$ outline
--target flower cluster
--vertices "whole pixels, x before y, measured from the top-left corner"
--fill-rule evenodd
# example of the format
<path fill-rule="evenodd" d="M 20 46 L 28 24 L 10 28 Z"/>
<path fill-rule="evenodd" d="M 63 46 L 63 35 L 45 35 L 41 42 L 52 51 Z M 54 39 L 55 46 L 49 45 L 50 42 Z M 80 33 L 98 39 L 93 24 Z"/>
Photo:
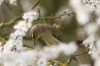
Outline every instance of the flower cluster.
<path fill-rule="evenodd" d="M 100 39 L 99 41 L 100 38 L 97 33 L 98 33 L 100 25 L 99 22 L 100 24 L 100 17 L 99 12 L 100 14 L 100 9 L 98 8 L 97 7 L 95 11 L 94 9 L 94 12 L 97 17 L 97 19 L 96 17 L 94 22 L 92 21 L 91 23 L 91 18 L 93 18 L 91 15 L 92 12 L 91 9 L 90 9 L 85 5 L 80 1 L 82 0 L 76 0 L 78 1 L 71 0 L 70 3 L 73 8 L 74 8 L 78 22 L 79 22 L 79 25 L 83 26 L 83 30 L 85 34 L 86 33 L 88 36 L 83 42 L 83 43 L 87 48 L 88 46 L 89 52 L 90 55 L 91 53 L 91 56 L 94 60 L 95 58 L 95 66 L 99 66 L 100 64 L 98 63 L 100 59 L 99 52 L 100 54 L 100 50 L 99 47 L 100 41 L 99 43 Z M 97 1 L 91 3 L 91 2 L 89 3 L 93 4 L 92 3 L 94 4 L 98 2 L 95 2 Z M 90 2 L 91 0 L 89 0 Z"/>
<path fill-rule="evenodd" d="M 35 66 L 46 66 L 47 64 L 48 59 L 56 59 L 59 55 L 61 52 L 65 54 L 66 55 L 72 55 L 77 51 L 78 47 L 76 43 L 77 42 L 71 42 L 67 44 L 68 43 L 64 44 L 66 43 L 60 43 L 57 45 L 43 47 L 42 49 L 34 49 L 30 50 L 27 48 L 23 46 L 23 36 L 25 36 L 27 31 L 28 31 L 28 29 L 32 26 L 32 22 L 37 19 L 39 15 L 38 14 L 37 12 L 31 11 L 26 13 L 21 17 L 25 20 L 21 21 L 19 21 L 18 24 L 17 24 L 13 27 L 15 30 L 14 32 L 10 34 L 9 40 L 6 42 L 4 46 L 1 46 L 0 44 L 0 64 L 6 66 L 26 66 L 30 65 Z"/>
<path fill-rule="evenodd" d="M 14 50 L 10 52 L 2 52 L 0 55 L 1 61 L 0 59 L 0 64 L 4 65 L 5 66 L 26 66 L 30 65 L 35 66 L 46 66 L 47 65 L 47 61 L 50 59 L 57 59 L 55 58 L 59 57 L 60 52 L 61 53 L 64 53 L 66 55 L 70 55 L 74 54 L 77 50 L 78 47 L 77 47 L 76 43 L 72 42 L 67 44 L 62 44 L 51 46 L 41 48 L 43 49 L 39 49 L 27 50 L 29 49 L 25 50 L 18 52 L 20 51 L 14 51 Z"/>
<path fill-rule="evenodd" d="M 13 5 L 17 5 L 17 0 L 9 0 L 9 3 Z"/>
<path fill-rule="evenodd" d="M 24 14 L 23 16 L 23 18 L 26 14 L 30 16 L 27 16 L 32 18 L 28 18 L 28 19 L 23 21 L 19 21 L 19 23 L 18 24 L 14 26 L 15 32 L 14 32 L 10 34 L 10 38 L 6 43 L 4 46 L 4 51 L 6 52 L 7 51 L 11 51 L 11 50 L 13 47 L 14 45 L 16 48 L 16 50 L 20 50 L 20 52 L 23 46 L 23 41 L 22 43 L 23 37 L 24 35 L 25 37 L 27 30 L 28 32 L 28 30 L 32 25 L 32 21 L 36 20 L 38 13 L 36 14 L 37 13 L 33 11 L 32 13 L 31 11 L 32 15 L 29 15 L 29 12 Z M 24 49 L 24 48 L 23 47 L 23 49 Z M 34 18 L 35 18 L 35 19 L 34 19 Z"/>
<path fill-rule="evenodd" d="M 100 8 L 100 1 L 98 0 L 82 0 L 82 1 L 86 6 L 90 7 L 90 8 L 92 11 L 97 9 Z"/>

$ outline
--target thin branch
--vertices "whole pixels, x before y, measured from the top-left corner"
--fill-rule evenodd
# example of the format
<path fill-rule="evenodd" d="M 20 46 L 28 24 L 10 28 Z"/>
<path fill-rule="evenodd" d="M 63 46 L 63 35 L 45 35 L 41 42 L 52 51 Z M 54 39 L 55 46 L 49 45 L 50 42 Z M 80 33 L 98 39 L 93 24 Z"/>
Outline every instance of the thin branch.
<path fill-rule="evenodd" d="M 12 10 L 9 5 L 8 2 L 9 4 L 9 0 L 5 1 L 4 2 L 5 6 L 6 6 L 14 17 L 15 17 L 15 15 L 12 11 Z"/>
<path fill-rule="evenodd" d="M 68 59 L 66 64 L 68 64 L 68 66 L 70 66 L 70 64 L 72 61 L 73 60 L 77 60 L 78 61 L 76 58 L 76 57 L 84 54 L 88 52 L 88 50 L 87 50 L 83 52 L 75 55 L 74 56 L 70 56 Z"/>
<path fill-rule="evenodd" d="M 38 0 L 34 3 L 36 4 L 32 4 L 34 5 L 29 9 L 31 10 L 35 8 L 40 2 L 40 0 Z"/>
<path fill-rule="evenodd" d="M 3 45 L 6 41 L 6 37 L 2 35 L 1 34 L 0 32 L 0 43 L 1 41 Z"/>
<path fill-rule="evenodd" d="M 68 66 L 70 66 L 70 64 L 73 58 L 71 57 L 69 57 L 67 61 Z"/>
<path fill-rule="evenodd" d="M 75 57 L 79 56 L 88 52 L 88 50 L 87 50 L 83 52 L 75 55 Z"/>
<path fill-rule="evenodd" d="M 13 19 L 6 23 L 0 23 L 0 28 L 2 28 L 14 25 L 16 21 L 20 20 L 23 14 L 21 14 L 21 15 Z M 40 1 L 39 0 L 33 5 L 35 6 L 32 6 L 31 10 L 35 8 L 36 6 L 36 4 L 37 6 Z"/>
<path fill-rule="evenodd" d="M 8 27 L 11 26 L 15 24 L 15 20 L 10 20 L 9 22 L 5 23 L 0 23 L 0 28 Z"/>
<path fill-rule="evenodd" d="M 18 4 L 22 9 L 22 13 L 23 11 L 24 13 L 22 5 L 20 1 L 21 0 L 17 0 Z"/>
<path fill-rule="evenodd" d="M 42 17 L 39 19 L 49 19 L 60 18 L 67 15 L 68 16 L 72 15 L 70 14 L 75 14 L 73 11 L 72 13 L 68 13 L 57 16 L 52 16 Z"/>
<path fill-rule="evenodd" d="M 80 46 L 83 42 L 88 36 L 86 33 L 80 40 L 76 40 L 77 45 Z"/>

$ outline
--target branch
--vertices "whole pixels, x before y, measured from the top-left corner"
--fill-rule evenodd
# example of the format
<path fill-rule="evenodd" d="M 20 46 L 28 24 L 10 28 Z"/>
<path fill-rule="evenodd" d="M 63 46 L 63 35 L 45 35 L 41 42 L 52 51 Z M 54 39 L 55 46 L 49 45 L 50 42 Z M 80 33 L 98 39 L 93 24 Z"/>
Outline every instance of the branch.
<path fill-rule="evenodd" d="M 21 14 L 21 15 L 13 19 L 6 23 L 0 23 L 0 28 L 2 28 L 14 25 L 16 21 L 20 20 L 23 14 Z M 31 10 L 35 8 L 36 6 L 36 4 L 37 6 L 40 1 L 39 0 L 32 6 Z"/>
<path fill-rule="evenodd" d="M 87 50 L 83 52 L 75 55 L 75 57 L 79 56 L 88 52 L 88 50 Z"/>
<path fill-rule="evenodd" d="M 68 66 L 70 66 L 70 64 L 73 59 L 73 57 L 72 56 L 68 58 L 67 62 Z"/>
<path fill-rule="evenodd" d="M 79 39 L 81 40 L 76 40 L 77 45 L 80 46 L 83 42 L 88 36 L 86 33 L 83 37 L 84 38 Z"/>
<path fill-rule="evenodd" d="M 7 37 L 0 33 L 0 43 L 1 41 L 3 45 L 6 41 L 7 39 Z"/>
<path fill-rule="evenodd" d="M 12 20 L 8 21 L 10 22 L 4 23 L 0 23 L 0 28 L 9 27 L 15 24 L 16 19 Z"/>
<path fill-rule="evenodd" d="M 34 9 L 40 2 L 40 0 L 37 0 L 34 5 L 30 8 L 30 10 Z"/>
<path fill-rule="evenodd" d="M 70 16 L 72 14 L 76 14 L 73 12 L 71 13 L 65 13 L 61 15 L 57 16 L 52 16 L 42 17 L 39 19 L 50 19 L 59 18 L 62 19 L 60 18 L 67 15 L 68 16 Z"/>

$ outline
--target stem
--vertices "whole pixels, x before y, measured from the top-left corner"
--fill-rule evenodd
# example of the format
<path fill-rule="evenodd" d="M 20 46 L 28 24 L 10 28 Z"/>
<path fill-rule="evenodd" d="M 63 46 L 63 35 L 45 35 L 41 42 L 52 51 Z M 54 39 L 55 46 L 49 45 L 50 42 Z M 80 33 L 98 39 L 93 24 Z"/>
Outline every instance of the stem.
<path fill-rule="evenodd" d="M 16 21 L 20 20 L 23 14 L 21 14 L 21 15 L 17 17 L 12 20 L 8 21 L 10 22 L 4 23 L 0 23 L 0 28 L 2 28 L 14 25 Z M 37 6 L 40 1 L 39 0 L 32 6 L 31 10 L 35 8 L 36 6 L 36 4 Z"/>
<path fill-rule="evenodd" d="M 10 7 L 8 3 L 10 1 L 8 0 L 5 2 L 4 3 L 11 13 L 14 17 L 16 17 L 14 13 L 13 13 L 11 8 Z"/>
<path fill-rule="evenodd" d="M 88 51 L 88 50 L 81 53 L 75 55 L 75 57 L 79 56 L 88 52 Z"/>
<path fill-rule="evenodd" d="M 65 16 L 66 15 L 70 16 L 72 14 L 76 14 L 74 12 L 70 13 L 65 13 L 59 16 Z"/>
<path fill-rule="evenodd" d="M 76 57 L 86 53 L 89 51 L 87 50 L 83 52 L 75 55 L 74 56 L 70 56 L 68 60 L 67 61 L 67 65 L 70 66 L 71 61 L 75 59 L 76 60 L 77 60 Z"/>
<path fill-rule="evenodd" d="M 37 0 L 33 6 L 32 6 L 30 10 L 34 9 L 40 2 L 40 0 Z"/>
<path fill-rule="evenodd" d="M 69 57 L 68 61 L 67 59 L 67 63 L 69 66 L 73 58 L 71 57 Z"/>
<path fill-rule="evenodd" d="M 53 16 L 51 17 L 49 16 L 40 18 L 43 19 L 41 18 L 48 19 L 52 19 L 64 16 L 67 16 L 65 15 L 70 16 L 71 14 L 75 14 L 73 11 L 72 13 L 68 13 L 57 16 Z"/>

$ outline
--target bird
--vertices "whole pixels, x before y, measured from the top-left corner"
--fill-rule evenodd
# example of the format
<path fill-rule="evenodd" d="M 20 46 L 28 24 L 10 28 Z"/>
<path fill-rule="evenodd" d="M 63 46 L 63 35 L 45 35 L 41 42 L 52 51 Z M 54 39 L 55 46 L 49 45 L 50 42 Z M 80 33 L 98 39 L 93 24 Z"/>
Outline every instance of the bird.
<path fill-rule="evenodd" d="M 34 43 L 35 44 L 38 38 L 41 37 L 47 45 L 57 44 L 63 41 L 62 34 L 58 29 L 53 26 L 49 24 L 35 24 L 35 26 L 34 24 L 30 30 L 30 35 L 32 36 Z"/>

